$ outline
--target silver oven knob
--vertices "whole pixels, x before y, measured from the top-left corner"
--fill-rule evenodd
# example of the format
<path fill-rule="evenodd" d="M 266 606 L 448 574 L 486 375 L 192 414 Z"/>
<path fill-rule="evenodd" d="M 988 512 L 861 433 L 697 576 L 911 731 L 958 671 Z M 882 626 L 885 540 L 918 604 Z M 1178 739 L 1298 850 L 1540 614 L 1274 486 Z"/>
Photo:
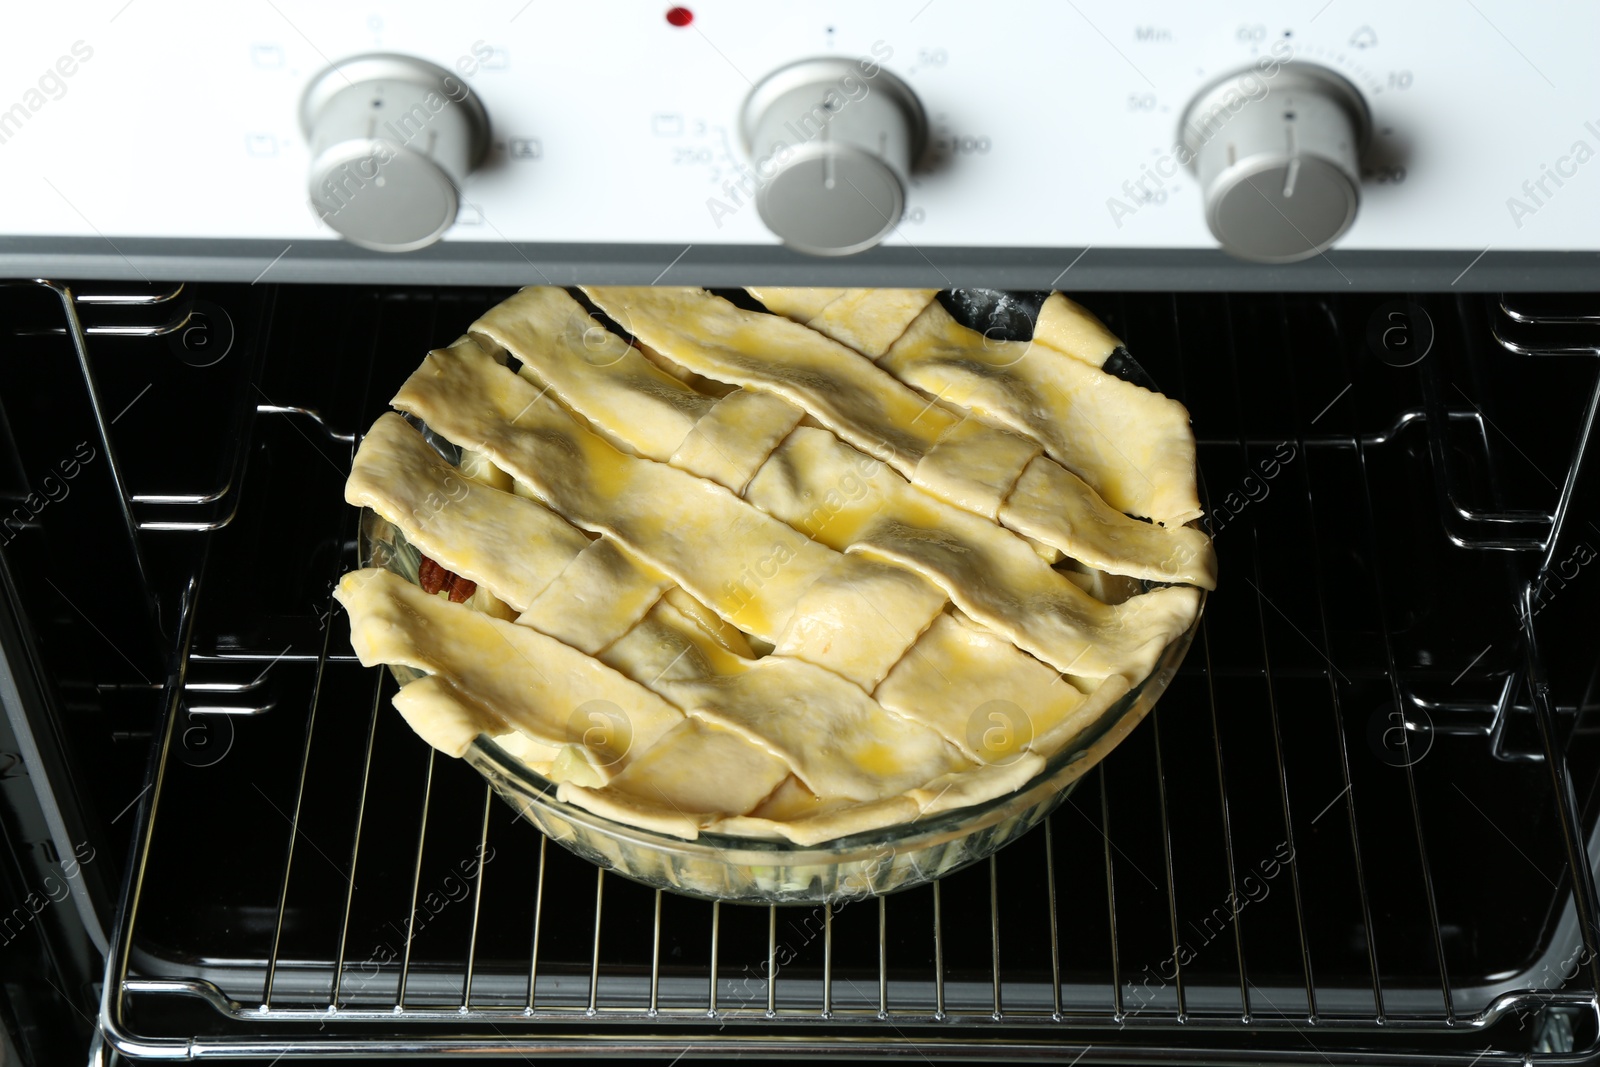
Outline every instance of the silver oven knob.
<path fill-rule="evenodd" d="M 1366 103 L 1354 85 L 1329 69 L 1307 63 L 1285 63 L 1271 76 L 1254 67 L 1224 77 L 1200 93 L 1186 110 L 1179 135 L 1189 154 L 1188 162 L 1202 186 L 1207 223 L 1224 249 L 1244 259 L 1275 263 L 1294 262 L 1320 253 L 1345 232 L 1354 221 L 1359 203 L 1359 157 L 1371 134 L 1371 119 Z"/>
<path fill-rule="evenodd" d="M 905 188 L 912 165 L 926 144 L 927 120 L 919 99 L 907 84 L 868 59 L 818 58 L 799 61 L 768 74 L 751 92 L 741 114 L 741 133 L 755 166 L 735 180 L 746 196 L 753 196 L 763 222 L 791 248 L 817 255 L 847 255 L 875 246 L 899 223 L 905 206 Z"/>
<path fill-rule="evenodd" d="M 369 54 L 350 58 L 320 73 L 308 87 L 301 101 L 300 120 L 312 154 L 309 188 L 311 210 L 329 226 L 357 245 L 381 251 L 404 252 L 424 247 L 436 241 L 456 219 L 459 183 L 483 160 L 489 145 L 489 120 L 483 105 L 462 79 L 444 68 L 407 55 Z"/>

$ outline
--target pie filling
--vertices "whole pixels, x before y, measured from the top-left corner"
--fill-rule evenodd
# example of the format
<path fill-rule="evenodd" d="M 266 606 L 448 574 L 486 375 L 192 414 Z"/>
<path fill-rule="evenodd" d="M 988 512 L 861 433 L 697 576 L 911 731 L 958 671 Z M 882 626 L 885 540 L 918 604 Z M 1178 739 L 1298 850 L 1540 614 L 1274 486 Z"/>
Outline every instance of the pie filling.
<path fill-rule="evenodd" d="M 359 660 L 421 672 L 393 701 L 412 728 L 439 751 L 459 757 L 483 734 L 558 786 L 558 797 L 612 820 L 686 839 L 705 831 L 812 844 L 991 799 L 1018 789 L 1150 673 L 1163 650 L 1190 627 L 1216 574 L 1211 542 L 1199 528 L 1193 437 L 1183 406 L 1101 369 L 1119 341 L 1060 293 L 1045 302 L 1032 343 L 999 342 L 958 325 L 929 290 L 751 290 L 773 313 L 746 310 L 702 289 L 585 288 L 609 323 L 561 288 L 527 288 L 485 314 L 456 345 L 430 353 L 391 403 L 463 450 L 459 466 L 446 462 L 400 414 L 383 414 L 361 441 L 345 498 L 383 516 L 422 554 L 418 586 L 380 568 L 348 573 L 338 586 Z"/>

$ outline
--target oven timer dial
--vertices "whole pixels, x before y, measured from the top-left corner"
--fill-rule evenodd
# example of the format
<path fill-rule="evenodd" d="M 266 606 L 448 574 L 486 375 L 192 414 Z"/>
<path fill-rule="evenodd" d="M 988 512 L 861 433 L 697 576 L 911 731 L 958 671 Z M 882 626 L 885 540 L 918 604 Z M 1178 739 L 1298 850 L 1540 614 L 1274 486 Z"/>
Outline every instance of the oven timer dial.
<path fill-rule="evenodd" d="M 431 245 L 454 223 L 459 203 L 458 187 L 487 154 L 490 139 L 488 115 L 480 100 L 455 73 L 410 55 L 376 53 L 353 57 L 324 70 L 310 83 L 301 101 L 300 122 L 312 154 L 309 188 L 310 208 L 323 222 L 355 244 L 378 251 L 405 252 Z"/>
<path fill-rule="evenodd" d="M 769 73 L 748 95 L 741 114 L 741 135 L 753 162 L 738 182 L 755 201 L 761 220 L 790 247 L 809 254 L 835 256 L 852 254 L 877 245 L 902 219 L 911 167 L 927 143 L 927 118 L 913 89 L 870 59 L 827 57 L 802 60 Z"/>
<path fill-rule="evenodd" d="M 1346 231 L 1354 221 L 1359 204 L 1359 158 L 1371 137 L 1371 115 L 1359 90 L 1344 77 L 1322 66 L 1290 61 L 1269 78 L 1252 66 L 1217 80 L 1194 98 L 1184 115 L 1178 136 L 1189 152 L 1188 163 L 1200 182 L 1208 226 L 1226 251 L 1245 259 L 1271 263 L 1295 262 L 1321 253 Z"/>

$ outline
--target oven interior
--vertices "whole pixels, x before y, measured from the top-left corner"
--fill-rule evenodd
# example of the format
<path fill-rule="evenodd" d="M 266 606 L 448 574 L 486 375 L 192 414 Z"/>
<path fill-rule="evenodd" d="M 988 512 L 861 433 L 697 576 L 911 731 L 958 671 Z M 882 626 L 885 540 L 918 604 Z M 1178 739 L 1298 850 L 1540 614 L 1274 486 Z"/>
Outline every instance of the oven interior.
<path fill-rule="evenodd" d="M 1565 1060 L 1600 1051 L 1593 885 L 1600 653 L 1595 423 L 1600 299 L 1553 295 L 1093 293 L 1078 295 L 1192 416 L 1221 577 L 1187 661 L 1153 715 L 1024 840 L 936 885 L 832 908 L 723 906 L 651 891 L 588 865 L 521 824 L 468 767 L 430 751 L 388 706 L 393 680 L 355 662 L 331 586 L 355 562 L 357 514 L 341 497 L 355 442 L 429 348 L 448 343 L 509 290 L 367 286 L 141 285 L 84 282 L 0 287 L 8 354 L 0 371 L 0 578 L 14 625 L 0 633 L 66 820 L 101 851 L 82 871 L 110 956 L 100 1024 L 108 1043 L 136 1058 L 470 1052 L 842 1052 L 1002 1058 L 1055 1054 L 1107 1060 Z"/>

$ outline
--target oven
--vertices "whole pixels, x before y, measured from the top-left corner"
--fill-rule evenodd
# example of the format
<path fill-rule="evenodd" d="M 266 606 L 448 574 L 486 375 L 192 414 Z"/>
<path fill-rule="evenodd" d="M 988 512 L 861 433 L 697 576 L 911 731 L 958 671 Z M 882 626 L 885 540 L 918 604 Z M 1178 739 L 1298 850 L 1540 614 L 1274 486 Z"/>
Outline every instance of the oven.
<path fill-rule="evenodd" d="M 0 1060 L 22 1063 L 443 1057 L 847 1057 L 1091 1062 L 1569 1063 L 1600 1057 L 1600 743 L 1600 470 L 1600 170 L 1593 11 L 1339 1 L 1296 12 L 1245 4 L 807 4 L 779 14 L 730 4 L 503 5 L 505 10 L 277 3 L 220 15 L 195 5 L 138 0 L 91 13 L 34 11 L 1 52 L 27 79 L 0 118 L 5 234 L 0 240 L 0 830 Z M 431 751 L 393 712 L 394 679 L 357 663 L 334 582 L 358 565 L 358 515 L 342 498 L 356 445 L 412 368 L 521 285 L 703 285 L 867 286 L 1010 291 L 1026 316 L 1050 289 L 1071 293 L 1191 415 L 1220 578 L 1187 657 L 1155 711 L 1021 840 L 932 884 L 881 897 L 788 907 L 719 903 L 649 889 L 580 859 L 531 828 L 468 767 Z"/>

